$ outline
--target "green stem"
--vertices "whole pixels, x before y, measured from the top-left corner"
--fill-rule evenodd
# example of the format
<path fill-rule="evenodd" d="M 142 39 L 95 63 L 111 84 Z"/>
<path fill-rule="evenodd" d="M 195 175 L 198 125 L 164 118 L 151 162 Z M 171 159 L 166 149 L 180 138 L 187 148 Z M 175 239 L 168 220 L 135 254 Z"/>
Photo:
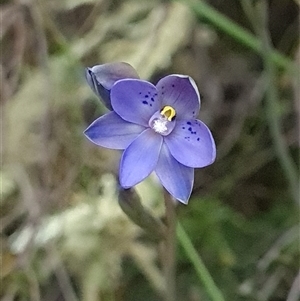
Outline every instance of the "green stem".
<path fill-rule="evenodd" d="M 227 34 L 233 38 L 241 44 L 251 49 L 255 52 L 262 55 L 264 50 L 261 41 L 257 38 L 251 33 L 238 25 L 228 18 L 203 1 L 199 0 L 176 0 L 188 5 L 196 14 L 198 16 L 204 19 L 215 26 L 217 28 Z M 284 69 L 291 69 L 293 66 L 292 61 L 288 58 L 281 54 L 277 51 L 273 50 L 270 54 L 270 57 L 273 62 Z"/>
<path fill-rule="evenodd" d="M 169 193 L 164 189 L 164 195 L 166 215 L 166 224 L 167 228 L 166 231 L 166 235 L 164 243 L 165 243 L 163 250 L 163 262 L 165 277 L 166 284 L 166 288 L 165 301 L 176 301 L 176 293 L 175 289 L 176 283 L 175 277 L 176 279 L 176 219 L 175 204 L 173 199 Z"/>
<path fill-rule="evenodd" d="M 225 300 L 221 292 L 216 285 L 213 280 L 209 272 L 205 266 L 201 258 L 194 248 L 190 239 L 186 233 L 184 229 L 178 221 L 177 226 L 177 236 L 178 240 L 195 269 L 200 281 L 201 281 L 207 293 L 212 301 L 223 301 Z"/>
<path fill-rule="evenodd" d="M 129 189 L 119 189 L 118 197 L 118 201 L 120 206 L 123 211 L 135 224 L 139 226 L 146 231 L 149 236 L 156 240 L 160 241 L 164 239 L 166 234 L 166 226 L 147 209 L 142 204 L 139 196 L 133 188 Z"/>

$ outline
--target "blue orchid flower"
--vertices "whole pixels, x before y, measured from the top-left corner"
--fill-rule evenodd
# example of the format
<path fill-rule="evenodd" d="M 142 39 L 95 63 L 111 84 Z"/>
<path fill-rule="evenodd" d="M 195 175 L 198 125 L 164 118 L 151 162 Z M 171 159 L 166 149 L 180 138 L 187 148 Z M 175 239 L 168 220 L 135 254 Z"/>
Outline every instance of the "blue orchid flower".
<path fill-rule="evenodd" d="M 112 67 L 108 64 L 88 69 L 88 82 L 95 92 L 95 84 L 106 89 L 106 105 L 111 111 L 97 119 L 86 129 L 85 134 L 90 141 L 97 145 L 108 148 L 123 150 L 120 165 L 119 175 L 120 185 L 126 189 L 134 186 L 146 178 L 154 171 L 163 186 L 174 198 L 183 203 L 187 204 L 191 194 L 194 180 L 194 168 L 199 168 L 207 166 L 213 163 L 216 157 L 216 146 L 212 135 L 208 127 L 201 121 L 197 119 L 200 108 L 200 96 L 194 80 L 189 76 L 173 74 L 162 78 L 155 86 L 149 82 L 138 78 L 137 74 L 132 72 L 133 68 L 129 65 L 123 69 L 125 63 L 115 63 Z M 123 72 L 116 74 L 114 70 L 122 70 Z M 96 92 L 100 97 L 102 93 Z M 104 83 L 109 83 L 106 87 Z"/>

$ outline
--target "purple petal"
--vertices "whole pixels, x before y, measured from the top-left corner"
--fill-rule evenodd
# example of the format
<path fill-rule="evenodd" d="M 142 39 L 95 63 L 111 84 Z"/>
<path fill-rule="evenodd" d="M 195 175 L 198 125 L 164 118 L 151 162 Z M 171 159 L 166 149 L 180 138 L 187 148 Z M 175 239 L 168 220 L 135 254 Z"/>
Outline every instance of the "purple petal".
<path fill-rule="evenodd" d="M 187 204 L 191 194 L 194 180 L 194 169 L 190 167 L 185 166 L 180 163 L 173 157 L 165 144 L 163 144 L 157 165 L 155 171 L 161 183 L 165 188 L 174 198 L 183 203 Z"/>
<path fill-rule="evenodd" d="M 200 109 L 200 96 L 196 85 L 194 81 L 191 77 L 182 75 L 170 75 L 161 79 L 157 84 L 157 90 L 163 106 L 168 105 L 172 107 L 176 110 L 178 120 L 179 119 L 193 119 L 197 117 Z"/>
<path fill-rule="evenodd" d="M 88 83 L 96 95 L 100 96 L 107 108 L 112 109 L 110 102 L 110 90 L 114 83 L 119 80 L 126 78 L 139 78 L 139 77 L 135 69 L 129 64 L 120 62 L 110 63 L 101 65 L 97 65 L 91 68 L 86 68 L 86 78 Z"/>
<path fill-rule="evenodd" d="M 145 128 L 145 127 L 125 121 L 121 118 L 114 112 L 109 112 L 109 113 L 95 120 L 84 132 L 87 138 L 94 143 L 103 147 L 114 149 L 125 149 Z"/>
<path fill-rule="evenodd" d="M 155 86 L 150 83 L 146 81 L 134 79 L 125 79 L 119 81 L 112 87 L 111 92 L 111 100 L 112 106 L 115 112 L 125 120 L 131 122 L 147 126 L 150 118 L 156 111 L 161 109 L 161 105 L 158 101 L 157 91 Z"/>
<path fill-rule="evenodd" d="M 122 62 L 116 62 L 112 63 L 109 63 L 101 65 L 97 65 L 90 68 L 89 69 L 95 76 L 95 77 L 100 84 L 106 89 L 110 90 L 114 83 L 119 80 L 121 79 L 132 78 L 138 79 L 139 77 L 136 71 L 130 64 Z"/>
<path fill-rule="evenodd" d="M 86 78 L 88 83 L 96 95 L 101 98 L 105 106 L 110 110 L 112 110 L 112 108 L 110 98 L 110 91 L 104 88 L 97 80 L 94 73 L 90 70 L 92 69 L 87 68 L 86 71 Z"/>
<path fill-rule="evenodd" d="M 148 176 L 153 171 L 156 166 L 161 148 L 163 140 L 162 136 L 156 133 L 151 129 L 147 129 L 138 136 L 128 147 L 124 152 L 121 159 L 120 168 L 120 183 L 123 188 L 129 188 L 135 185 L 140 182 Z"/>
<path fill-rule="evenodd" d="M 177 121 L 176 126 L 170 135 L 165 137 L 165 141 L 170 151 L 174 158 L 184 165 L 195 168 L 204 167 L 213 163 L 216 157 L 216 148 L 214 140 L 210 131 L 206 125 L 199 120 L 194 120 L 188 121 L 180 120 L 182 121 Z"/>

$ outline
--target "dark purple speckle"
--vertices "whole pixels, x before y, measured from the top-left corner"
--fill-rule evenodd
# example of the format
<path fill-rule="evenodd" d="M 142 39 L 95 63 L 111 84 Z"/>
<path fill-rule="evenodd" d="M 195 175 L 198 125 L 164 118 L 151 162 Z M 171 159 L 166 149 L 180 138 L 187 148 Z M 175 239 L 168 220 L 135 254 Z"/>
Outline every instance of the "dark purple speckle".
<path fill-rule="evenodd" d="M 150 95 L 145 95 L 145 98 L 148 98 L 149 96 Z"/>
<path fill-rule="evenodd" d="M 141 102 L 144 104 L 148 104 L 148 102 L 146 101 Z"/>

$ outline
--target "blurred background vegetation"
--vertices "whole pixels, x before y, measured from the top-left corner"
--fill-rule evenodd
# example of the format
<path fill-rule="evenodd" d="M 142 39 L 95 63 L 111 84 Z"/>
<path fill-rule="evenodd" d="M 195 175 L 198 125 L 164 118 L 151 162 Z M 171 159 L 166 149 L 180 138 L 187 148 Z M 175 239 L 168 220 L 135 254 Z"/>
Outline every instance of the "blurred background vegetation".
<path fill-rule="evenodd" d="M 267 3 L 260 0 L 184 0 L 180 1 L 146 0 L 2 0 L 0 8 L 1 18 L 1 168 L 0 172 L 1 190 L 1 301 L 148 301 L 159 300 L 163 285 L 157 245 L 121 211 L 117 203 L 115 178 L 111 175 L 118 169 L 119 153 L 94 146 L 81 134 L 89 123 L 106 111 L 85 82 L 84 67 L 115 61 L 125 61 L 134 66 L 142 78 L 155 82 L 164 75 L 172 73 L 187 74 L 195 79 L 201 94 L 202 106 L 199 118 L 210 126 L 217 143 L 217 161 L 210 167 L 196 171 L 193 194 L 188 206 L 178 205 L 178 217 L 226 300 L 261 301 L 295 301 L 299 300 L 299 161 L 299 2 L 295 0 L 271 0 Z M 210 300 L 197 276 L 193 265 L 178 243 L 177 262 L 177 301 L 195 301 Z M 155 178 L 151 177 L 137 187 L 145 205 L 157 216 L 163 217 L 164 211 L 160 188 Z"/>

